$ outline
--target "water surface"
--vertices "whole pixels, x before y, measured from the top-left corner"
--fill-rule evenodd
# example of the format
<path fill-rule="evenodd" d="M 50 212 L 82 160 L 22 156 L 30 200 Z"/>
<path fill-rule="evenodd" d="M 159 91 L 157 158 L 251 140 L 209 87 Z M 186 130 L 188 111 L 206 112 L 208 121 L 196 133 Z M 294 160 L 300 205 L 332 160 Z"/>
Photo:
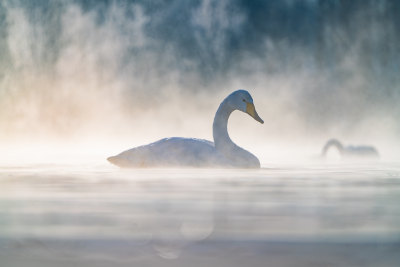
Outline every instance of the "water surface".
<path fill-rule="evenodd" d="M 189 169 L 147 169 L 125 170 L 116 168 L 105 163 L 91 162 L 87 164 L 3 164 L 0 169 L 0 262 L 8 266 L 120 266 L 202 266 L 206 265 L 223 266 L 397 266 L 400 261 L 400 168 L 399 163 L 297 164 L 276 164 L 257 170 Z"/>

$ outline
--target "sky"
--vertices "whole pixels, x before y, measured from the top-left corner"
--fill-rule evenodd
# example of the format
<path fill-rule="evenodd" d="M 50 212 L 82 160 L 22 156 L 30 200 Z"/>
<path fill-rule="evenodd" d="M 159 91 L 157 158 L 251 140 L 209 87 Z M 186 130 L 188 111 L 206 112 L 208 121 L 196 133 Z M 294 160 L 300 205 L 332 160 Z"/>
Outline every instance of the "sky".
<path fill-rule="evenodd" d="M 212 120 L 219 103 L 231 92 L 238 89 L 246 89 L 252 94 L 258 114 L 267 122 L 262 126 L 246 115 L 236 112 L 231 116 L 229 127 L 231 137 L 238 144 L 261 155 L 280 150 L 288 151 L 300 145 L 317 154 L 327 140 L 334 137 L 346 144 L 372 144 L 389 156 L 400 145 L 400 74 L 400 34 L 399 27 L 400 1 L 350 0 L 274 0 L 266 1 L 224 0 L 216 1 L 156 0 L 128 1 L 4 0 L 0 5 L 0 144 L 29 143 L 63 142 L 69 144 L 90 143 L 99 147 L 106 145 L 119 149 L 151 142 L 164 137 L 177 136 L 212 139 Z"/>

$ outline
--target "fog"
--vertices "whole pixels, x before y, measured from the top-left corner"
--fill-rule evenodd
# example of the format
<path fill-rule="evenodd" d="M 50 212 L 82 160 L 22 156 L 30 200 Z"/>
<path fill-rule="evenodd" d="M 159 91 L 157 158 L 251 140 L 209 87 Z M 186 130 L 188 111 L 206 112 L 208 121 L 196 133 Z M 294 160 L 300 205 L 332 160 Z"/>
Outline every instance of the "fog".
<path fill-rule="evenodd" d="M 65 150 L 86 153 L 91 149 L 103 155 L 104 151 L 111 153 L 171 136 L 195 137 L 212 140 L 212 121 L 218 105 L 231 92 L 242 87 L 252 93 L 257 111 L 266 123 L 262 126 L 246 114 L 235 112 L 231 117 L 229 127 L 231 137 L 239 145 L 253 152 L 265 163 L 276 156 L 300 158 L 319 153 L 328 139 L 336 138 L 347 144 L 370 144 L 376 147 L 383 158 L 396 158 L 400 145 L 400 104 L 399 72 L 400 62 L 400 35 L 395 26 L 399 23 L 400 2 L 394 1 L 321 1 L 317 0 L 255 1 L 183 1 L 62 1 L 5 1 L 0 2 L 0 145 L 15 151 L 16 145 L 21 154 L 33 147 L 44 146 L 50 151 L 61 145 Z"/>

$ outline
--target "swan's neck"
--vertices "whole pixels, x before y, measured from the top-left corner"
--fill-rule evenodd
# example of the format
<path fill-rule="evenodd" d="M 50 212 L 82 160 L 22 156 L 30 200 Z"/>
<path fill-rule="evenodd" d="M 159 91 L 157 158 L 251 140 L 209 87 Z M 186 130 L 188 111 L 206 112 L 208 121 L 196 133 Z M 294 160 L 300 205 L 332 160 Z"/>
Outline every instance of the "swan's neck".
<path fill-rule="evenodd" d="M 224 156 L 225 164 L 228 163 L 229 166 L 249 168 L 259 168 L 260 164 L 259 160 L 254 155 L 249 152 L 238 146 L 230 139 L 227 129 L 228 120 L 230 115 L 236 108 L 232 107 L 229 103 L 229 96 L 221 103 L 216 113 L 213 124 L 213 132 L 214 144 L 217 151 Z"/>
<path fill-rule="evenodd" d="M 236 146 L 230 138 L 227 129 L 228 120 L 230 115 L 235 109 L 233 108 L 228 104 L 226 98 L 220 105 L 216 113 L 213 124 L 213 137 L 216 149 L 219 150 L 232 149 Z"/>
<path fill-rule="evenodd" d="M 322 154 L 325 156 L 330 147 L 332 147 L 332 146 L 337 148 L 340 154 L 342 154 L 344 153 L 344 149 L 343 145 L 337 140 L 334 139 L 330 140 L 329 140 L 324 147 L 323 150 Z"/>

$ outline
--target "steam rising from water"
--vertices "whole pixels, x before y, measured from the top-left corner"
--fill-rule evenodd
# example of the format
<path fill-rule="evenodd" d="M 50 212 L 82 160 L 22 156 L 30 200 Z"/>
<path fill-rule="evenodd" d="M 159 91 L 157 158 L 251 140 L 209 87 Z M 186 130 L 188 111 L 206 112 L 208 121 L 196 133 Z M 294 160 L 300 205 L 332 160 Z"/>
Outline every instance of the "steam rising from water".
<path fill-rule="evenodd" d="M 292 151 L 295 145 L 318 153 L 326 140 L 334 136 L 348 143 L 366 143 L 375 145 L 384 154 L 393 156 L 393 147 L 398 147 L 400 106 L 398 69 L 400 62 L 399 35 L 395 28 L 400 5 L 395 1 L 352 1 L 348 3 L 312 0 L 306 1 L 175 1 L 166 3 L 158 1 L 44 1 L 4 1 L 0 5 L 0 137 L 2 142 L 65 142 L 72 143 L 79 142 L 114 146 L 116 151 L 168 136 L 189 136 L 211 139 L 211 127 L 214 114 L 221 100 L 234 89 L 245 88 L 252 93 L 258 113 L 267 123 L 262 128 L 245 114 L 234 114 L 230 123 L 230 133 L 234 141 L 263 158 L 282 150 Z"/>

